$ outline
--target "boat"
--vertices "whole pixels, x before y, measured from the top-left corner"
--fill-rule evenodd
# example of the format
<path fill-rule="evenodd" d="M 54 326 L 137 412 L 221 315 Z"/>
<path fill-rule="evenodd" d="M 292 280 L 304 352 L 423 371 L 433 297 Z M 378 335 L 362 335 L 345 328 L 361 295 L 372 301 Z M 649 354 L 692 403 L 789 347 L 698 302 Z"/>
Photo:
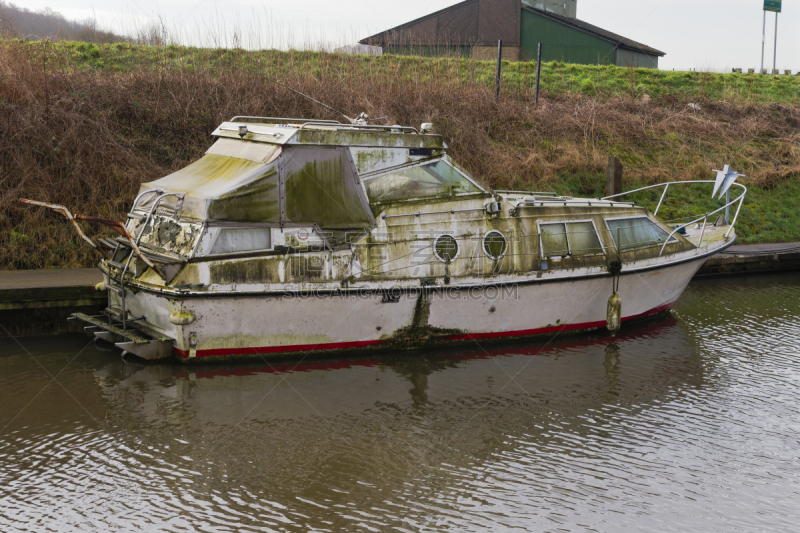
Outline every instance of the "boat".
<path fill-rule="evenodd" d="M 150 360 L 171 358 L 186 362 L 250 359 L 310 353 L 429 346 L 609 328 L 614 334 L 624 323 L 669 311 L 706 259 L 735 243 L 734 227 L 747 190 L 727 166 L 712 180 L 662 183 L 602 198 L 579 198 L 548 192 L 493 190 L 453 160 L 443 136 L 432 133 L 431 123 L 417 127 L 371 125 L 363 116 L 349 124 L 340 121 L 238 116 L 216 127 L 213 144 L 199 160 L 165 177 L 142 185 L 124 222 L 71 213 L 65 206 L 28 200 L 21 201 L 54 209 L 70 220 L 83 239 L 103 253 L 99 266 L 106 280 L 97 288 L 108 292 L 108 306 L 101 315 L 73 314 L 96 337 L 112 342 L 126 352 Z M 670 188 L 714 183 L 713 195 L 726 198 L 718 209 L 669 225 L 657 217 Z M 80 226 L 86 223 L 107 225 L 117 233 L 114 238 L 89 239 Z M 654 212 L 629 200 L 631 195 L 642 193 L 660 198 Z M 742 193 L 731 201 L 733 187 Z"/>

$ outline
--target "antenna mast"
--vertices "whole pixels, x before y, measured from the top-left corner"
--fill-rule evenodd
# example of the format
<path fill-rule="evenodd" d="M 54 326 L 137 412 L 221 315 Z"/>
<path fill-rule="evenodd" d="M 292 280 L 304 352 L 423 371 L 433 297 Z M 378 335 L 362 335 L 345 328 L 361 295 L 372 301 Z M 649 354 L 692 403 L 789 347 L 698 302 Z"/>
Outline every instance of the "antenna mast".
<path fill-rule="evenodd" d="M 366 123 L 368 117 L 363 113 L 354 119 L 324 103 L 278 81 L 270 78 L 262 73 L 244 67 L 247 71 L 257 75 L 269 81 L 287 89 L 316 103 L 335 113 L 344 117 L 352 124 L 359 124 Z"/>

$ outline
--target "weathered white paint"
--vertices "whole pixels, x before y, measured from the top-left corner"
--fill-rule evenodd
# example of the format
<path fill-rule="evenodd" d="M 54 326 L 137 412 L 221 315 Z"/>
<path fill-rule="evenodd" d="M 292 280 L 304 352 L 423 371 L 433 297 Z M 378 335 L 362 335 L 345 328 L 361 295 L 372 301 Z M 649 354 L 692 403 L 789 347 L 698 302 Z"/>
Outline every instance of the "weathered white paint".
<path fill-rule="evenodd" d="M 550 282 L 541 278 L 533 283 L 490 287 L 441 287 L 396 295 L 396 301 L 389 301 L 380 291 L 367 294 L 352 290 L 336 294 L 285 295 L 281 294 L 239 295 L 211 298 L 188 298 L 178 301 L 145 292 L 127 293 L 127 304 L 132 315 L 141 316 L 162 333 L 175 339 L 175 348 L 189 352 L 189 335 L 194 333 L 197 340 L 196 350 L 199 357 L 214 356 L 262 357 L 264 351 L 273 352 L 283 346 L 309 351 L 336 344 L 380 342 L 405 346 L 413 343 L 414 328 L 426 336 L 431 334 L 445 337 L 525 335 L 549 328 L 553 331 L 602 327 L 605 321 L 606 303 L 611 292 L 611 278 L 606 276 Z M 675 302 L 706 258 L 700 258 L 693 261 L 642 272 L 626 272 L 621 276 L 619 294 L 622 299 L 623 317 L 634 317 L 667 308 Z M 191 313 L 195 321 L 186 325 L 170 324 L 169 316 L 176 313 Z M 420 298 L 430 301 L 428 316 L 420 323 L 419 307 L 424 305 Z M 209 353 L 209 350 L 224 350 L 222 354 Z"/>

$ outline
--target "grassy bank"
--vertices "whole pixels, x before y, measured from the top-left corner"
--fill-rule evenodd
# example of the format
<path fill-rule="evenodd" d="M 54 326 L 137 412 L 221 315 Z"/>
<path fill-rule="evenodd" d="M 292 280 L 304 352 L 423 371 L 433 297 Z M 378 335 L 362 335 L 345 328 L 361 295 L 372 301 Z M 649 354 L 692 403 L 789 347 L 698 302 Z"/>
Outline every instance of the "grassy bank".
<path fill-rule="evenodd" d="M 427 59 L 393 56 L 352 56 L 319 52 L 246 51 L 74 43 L 30 43 L 7 40 L 0 44 L 0 268 L 33 268 L 88 265 L 95 261 L 91 251 L 80 244 L 62 218 L 17 204 L 19 196 L 65 204 L 78 213 L 122 219 L 140 184 L 164 175 L 197 159 L 210 144 L 209 134 L 218 123 L 235 115 L 287 116 L 337 118 L 334 114 L 262 77 L 277 79 L 352 116 L 362 111 L 391 123 L 410 124 L 433 122 L 452 148 L 452 155 L 491 186 L 502 188 L 532 188 L 569 194 L 598 196 L 603 191 L 605 162 L 609 154 L 620 156 L 625 166 L 625 188 L 677 179 L 711 179 L 711 170 L 727 163 L 745 175 L 750 191 L 738 228 L 741 242 L 800 240 L 800 78 L 729 74 L 681 73 L 550 63 L 542 67 L 542 92 L 539 107 L 533 103 L 534 63 L 505 63 L 501 100 L 494 103 L 492 63 L 456 58 Z M 676 192 L 663 214 L 673 219 L 712 207 L 708 193 L 687 190 Z"/>
<path fill-rule="evenodd" d="M 57 59 L 59 67 L 72 70 L 118 72 L 141 72 L 147 70 L 182 70 L 188 72 L 204 72 L 219 76 L 249 68 L 279 80 L 299 73 L 316 78 L 336 78 L 360 85 L 389 74 L 400 75 L 407 81 L 440 83 L 493 88 L 496 65 L 493 61 L 478 61 L 457 57 L 422 58 L 409 56 L 356 56 L 310 51 L 290 51 L 192 48 L 181 46 L 149 46 L 126 43 L 102 44 L 64 41 L 47 45 L 37 42 L 20 42 L 16 44 L 28 48 L 29 57 L 34 58 L 46 51 Z M 542 65 L 541 86 L 550 95 L 580 94 L 591 96 L 644 96 L 664 98 L 697 99 L 795 104 L 800 103 L 800 76 L 763 76 L 752 74 L 724 74 L 704 72 L 679 72 L 648 69 L 630 69 L 611 66 L 594 66 L 551 62 Z M 513 62 L 503 61 L 503 92 L 514 94 L 532 92 L 535 80 L 535 62 Z"/>

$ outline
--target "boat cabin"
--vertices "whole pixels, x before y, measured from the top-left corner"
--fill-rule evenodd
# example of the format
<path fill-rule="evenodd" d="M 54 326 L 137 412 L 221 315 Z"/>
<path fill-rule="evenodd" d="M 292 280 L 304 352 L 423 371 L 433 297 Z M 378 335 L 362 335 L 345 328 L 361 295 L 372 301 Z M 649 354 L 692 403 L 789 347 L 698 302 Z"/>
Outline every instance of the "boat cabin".
<path fill-rule="evenodd" d="M 243 283 L 284 284 L 378 282 L 449 283 L 451 279 L 530 273 L 601 266 L 613 259 L 634 260 L 691 249 L 694 245 L 643 209 L 629 202 L 561 197 L 554 194 L 491 190 L 450 158 L 443 137 L 407 127 L 341 124 L 337 122 L 237 117 L 214 130 L 215 141 L 199 161 L 158 180 L 143 184 L 129 216 L 128 229 L 131 235 L 141 235 L 139 244 L 145 256 L 166 265 L 160 280 L 153 274 L 141 280 L 161 285 L 197 287 Z M 136 277 L 148 269 L 141 263 L 130 271 Z"/>

